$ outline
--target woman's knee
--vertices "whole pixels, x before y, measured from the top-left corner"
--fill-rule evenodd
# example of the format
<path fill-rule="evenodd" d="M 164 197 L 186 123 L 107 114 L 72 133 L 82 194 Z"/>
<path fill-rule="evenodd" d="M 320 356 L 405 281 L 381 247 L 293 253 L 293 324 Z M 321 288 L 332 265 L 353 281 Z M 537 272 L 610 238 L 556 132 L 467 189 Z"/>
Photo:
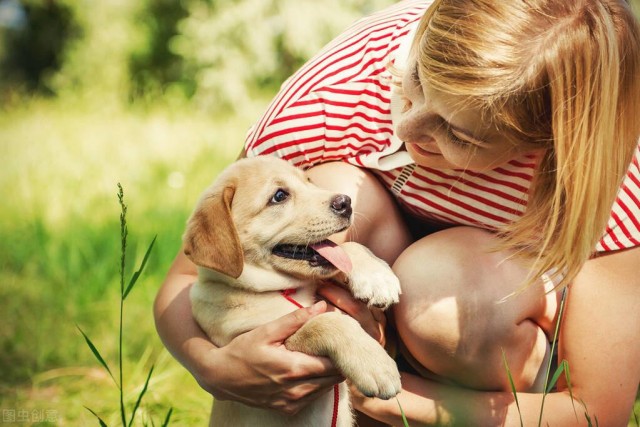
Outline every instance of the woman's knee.
<path fill-rule="evenodd" d="M 438 374 L 445 375 L 452 369 L 457 368 L 462 355 L 461 348 L 465 349 L 464 356 L 477 352 L 471 346 L 478 347 L 482 338 L 473 330 L 478 323 L 471 323 L 469 318 L 474 317 L 471 310 L 486 313 L 487 295 L 472 286 L 473 276 L 473 267 L 471 258 L 467 256 L 467 247 L 458 245 L 456 241 L 462 230 L 456 230 L 452 232 L 447 230 L 426 237 L 415 243 L 402 253 L 393 267 L 400 280 L 403 290 L 400 302 L 394 309 L 394 316 L 400 337 L 407 348 L 421 364 Z M 477 321 L 488 320 L 486 316 Z M 476 343 L 471 342 L 471 336 Z"/>
<path fill-rule="evenodd" d="M 350 229 L 339 238 L 346 240 L 358 242 L 366 246 L 378 256 L 391 264 L 397 257 L 410 243 L 410 236 L 399 210 L 390 193 L 371 172 L 343 162 L 332 162 L 318 165 L 308 170 L 308 175 L 313 183 L 321 187 L 348 195 L 352 200 L 352 205 L 354 212 L 354 221 Z"/>
<path fill-rule="evenodd" d="M 394 310 L 398 333 L 406 348 L 420 364 L 437 374 L 474 388 L 502 388 L 506 383 L 502 361 L 502 350 L 510 354 L 517 381 L 524 389 L 535 377 L 535 366 L 544 355 L 544 335 L 530 317 L 537 310 L 535 297 L 529 300 L 519 296 L 500 302 L 519 287 L 517 281 L 525 279 L 525 268 L 510 265 L 503 254 L 493 251 L 495 240 L 489 232 L 465 227 L 459 227 L 430 235 L 411 246 L 399 257 L 394 266 L 403 288 L 401 300 Z"/>

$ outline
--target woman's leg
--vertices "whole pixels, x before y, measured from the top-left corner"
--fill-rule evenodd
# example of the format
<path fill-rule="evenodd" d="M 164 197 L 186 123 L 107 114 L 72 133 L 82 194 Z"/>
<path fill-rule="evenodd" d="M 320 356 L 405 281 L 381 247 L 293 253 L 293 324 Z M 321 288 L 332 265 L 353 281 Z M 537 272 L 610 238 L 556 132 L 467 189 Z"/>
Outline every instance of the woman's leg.
<path fill-rule="evenodd" d="M 493 251 L 497 239 L 489 232 L 468 227 L 456 227 L 429 235 L 407 248 L 394 264 L 394 270 L 400 279 L 403 291 L 400 302 L 393 310 L 398 333 L 411 358 L 432 373 L 461 385 L 477 389 L 494 390 L 511 390 L 503 360 L 503 350 L 518 391 L 538 388 L 549 356 L 548 336 L 552 333 L 558 305 L 557 293 L 545 294 L 542 282 L 519 292 L 527 275 L 527 268 L 518 261 L 509 258 L 507 253 Z"/>

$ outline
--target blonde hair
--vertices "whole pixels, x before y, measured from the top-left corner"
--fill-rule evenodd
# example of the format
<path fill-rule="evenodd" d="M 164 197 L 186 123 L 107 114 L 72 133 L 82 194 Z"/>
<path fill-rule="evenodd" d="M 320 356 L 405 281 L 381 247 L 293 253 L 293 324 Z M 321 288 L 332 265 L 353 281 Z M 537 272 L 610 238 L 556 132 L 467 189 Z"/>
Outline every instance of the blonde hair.
<path fill-rule="evenodd" d="M 502 131 L 521 141 L 539 144 L 547 149 L 537 168 L 523 216 L 498 231 L 504 245 L 517 255 L 533 260 L 529 284 L 549 270 L 563 272 L 559 287 L 570 283 L 587 259 L 594 255 L 596 244 L 604 234 L 613 204 L 640 137 L 640 30 L 628 4 L 623 0 L 470 0 L 466 1 L 436 0 L 421 20 L 411 52 L 417 56 L 421 75 L 428 85 L 444 93 L 464 96 Z"/>

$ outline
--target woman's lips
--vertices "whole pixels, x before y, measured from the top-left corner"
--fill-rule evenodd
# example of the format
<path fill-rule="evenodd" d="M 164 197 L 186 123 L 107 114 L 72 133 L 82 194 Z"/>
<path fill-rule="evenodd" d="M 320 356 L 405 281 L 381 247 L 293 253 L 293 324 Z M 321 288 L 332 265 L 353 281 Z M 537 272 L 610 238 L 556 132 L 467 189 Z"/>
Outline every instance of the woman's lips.
<path fill-rule="evenodd" d="M 434 151 L 430 151 L 430 150 L 416 143 L 407 143 L 407 145 L 411 147 L 414 151 L 423 156 L 442 156 L 442 154 L 438 152 Z"/>

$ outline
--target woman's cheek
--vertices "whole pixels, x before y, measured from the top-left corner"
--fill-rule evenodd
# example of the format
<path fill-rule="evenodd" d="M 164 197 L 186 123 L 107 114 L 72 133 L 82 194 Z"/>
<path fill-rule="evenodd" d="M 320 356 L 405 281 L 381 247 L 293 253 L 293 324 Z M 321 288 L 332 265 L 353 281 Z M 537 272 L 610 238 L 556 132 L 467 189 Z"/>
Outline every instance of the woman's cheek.
<path fill-rule="evenodd" d="M 440 145 L 441 151 L 444 158 L 451 164 L 457 168 L 467 169 L 472 165 L 473 159 L 471 155 L 469 155 L 468 151 L 460 147 L 453 147 L 449 145 Z"/>

